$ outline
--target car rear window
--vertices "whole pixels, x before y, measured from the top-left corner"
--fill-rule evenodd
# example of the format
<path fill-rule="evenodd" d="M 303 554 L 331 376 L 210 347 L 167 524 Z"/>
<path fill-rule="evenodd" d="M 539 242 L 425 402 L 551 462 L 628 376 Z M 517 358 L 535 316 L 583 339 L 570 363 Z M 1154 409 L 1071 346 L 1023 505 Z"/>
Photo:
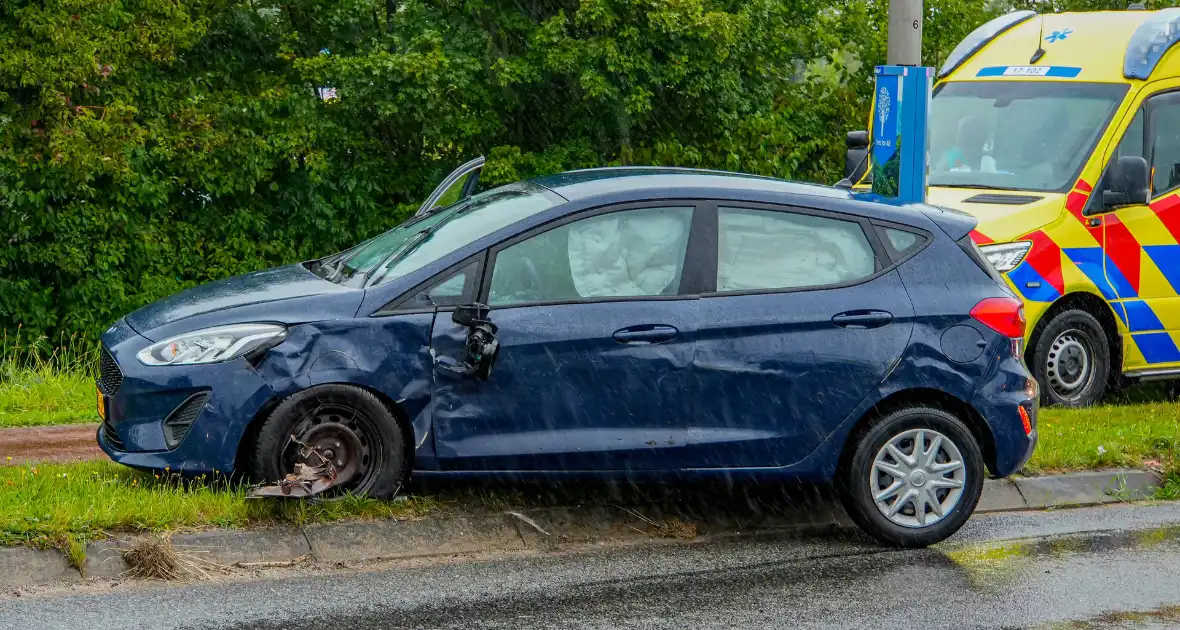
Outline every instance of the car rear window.
<path fill-rule="evenodd" d="M 921 245 L 925 240 L 924 236 L 911 232 L 888 228 L 885 231 L 887 237 L 894 250 L 900 254 L 905 254 Z"/>
<path fill-rule="evenodd" d="M 890 259 L 896 264 L 922 248 L 930 240 L 928 235 L 906 229 L 878 225 L 875 229 L 880 239 L 885 246 Z"/>

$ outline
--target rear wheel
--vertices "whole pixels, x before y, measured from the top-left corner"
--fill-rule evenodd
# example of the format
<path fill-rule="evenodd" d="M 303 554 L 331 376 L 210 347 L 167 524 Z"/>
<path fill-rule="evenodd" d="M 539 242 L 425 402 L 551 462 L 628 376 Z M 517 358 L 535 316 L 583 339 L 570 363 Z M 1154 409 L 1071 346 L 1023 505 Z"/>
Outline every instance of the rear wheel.
<path fill-rule="evenodd" d="M 325 457 L 336 470 L 336 483 L 324 493 L 327 498 L 353 494 L 385 499 L 397 493 L 405 478 L 405 439 L 396 420 L 385 405 L 368 391 L 345 385 L 321 385 L 295 394 L 285 400 L 268 416 L 260 430 L 251 460 L 251 475 L 255 481 L 266 483 L 276 481 L 295 471 L 297 463 L 318 467 L 324 463 L 319 457 Z"/>
<path fill-rule="evenodd" d="M 1033 372 L 1042 389 L 1042 404 L 1082 407 L 1094 404 L 1105 394 L 1110 378 L 1110 343 L 1099 321 L 1086 311 L 1072 309 L 1056 314 L 1040 332 L 1033 349 Z"/>
<path fill-rule="evenodd" d="M 972 514 L 982 492 L 984 469 L 982 453 L 972 433 L 961 421 L 943 410 L 926 407 L 911 407 L 895 411 L 877 420 L 855 440 L 848 467 L 842 477 L 842 500 L 850 516 L 865 531 L 885 544 L 907 548 L 922 547 L 942 541 L 956 532 Z"/>

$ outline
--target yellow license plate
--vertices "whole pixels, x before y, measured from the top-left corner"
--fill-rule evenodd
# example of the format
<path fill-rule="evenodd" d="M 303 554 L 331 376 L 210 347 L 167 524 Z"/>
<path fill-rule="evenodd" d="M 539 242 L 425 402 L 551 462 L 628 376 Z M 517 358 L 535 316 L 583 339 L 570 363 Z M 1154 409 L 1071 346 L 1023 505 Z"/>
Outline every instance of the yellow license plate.
<path fill-rule="evenodd" d="M 106 421 L 106 399 L 104 394 L 96 386 L 97 404 L 97 408 L 100 419 Z"/>

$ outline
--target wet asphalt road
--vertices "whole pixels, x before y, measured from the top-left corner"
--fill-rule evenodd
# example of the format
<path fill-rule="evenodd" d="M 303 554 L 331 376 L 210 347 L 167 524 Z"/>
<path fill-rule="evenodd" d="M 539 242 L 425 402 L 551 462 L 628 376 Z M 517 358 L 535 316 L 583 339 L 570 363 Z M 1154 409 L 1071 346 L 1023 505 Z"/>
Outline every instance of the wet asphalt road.
<path fill-rule="evenodd" d="M 1158 611 L 1180 604 L 1180 503 L 975 517 L 956 538 L 936 548 L 917 551 L 883 550 L 848 532 L 803 539 L 768 538 L 505 558 L 491 560 L 217 584 L 125 586 L 110 592 L 0 597 L 0 628 L 96 628 L 291 629 L 354 630 L 408 628 L 985 628 L 1057 628 L 1054 622 L 1092 620 L 1085 628 L 1180 628 L 1180 614 L 1129 622 L 1108 614 L 1117 611 Z"/>

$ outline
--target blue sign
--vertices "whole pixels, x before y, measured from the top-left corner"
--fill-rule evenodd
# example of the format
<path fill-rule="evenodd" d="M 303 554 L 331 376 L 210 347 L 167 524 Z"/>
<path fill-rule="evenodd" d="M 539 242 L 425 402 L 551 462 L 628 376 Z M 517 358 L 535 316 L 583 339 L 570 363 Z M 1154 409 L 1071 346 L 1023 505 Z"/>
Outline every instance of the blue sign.
<path fill-rule="evenodd" d="M 883 66 L 876 69 L 871 157 L 872 165 L 872 191 L 877 195 L 907 203 L 923 203 L 926 199 L 926 183 L 928 163 L 928 138 L 927 123 L 929 112 L 933 69 L 924 67 Z"/>
<path fill-rule="evenodd" d="M 900 172 L 900 157 L 898 149 L 900 143 L 898 118 L 901 111 L 902 93 L 901 76 L 889 74 L 878 74 L 876 81 L 872 143 L 873 183 L 872 189 L 874 193 L 888 197 L 897 197 L 899 188 L 898 179 Z"/>

